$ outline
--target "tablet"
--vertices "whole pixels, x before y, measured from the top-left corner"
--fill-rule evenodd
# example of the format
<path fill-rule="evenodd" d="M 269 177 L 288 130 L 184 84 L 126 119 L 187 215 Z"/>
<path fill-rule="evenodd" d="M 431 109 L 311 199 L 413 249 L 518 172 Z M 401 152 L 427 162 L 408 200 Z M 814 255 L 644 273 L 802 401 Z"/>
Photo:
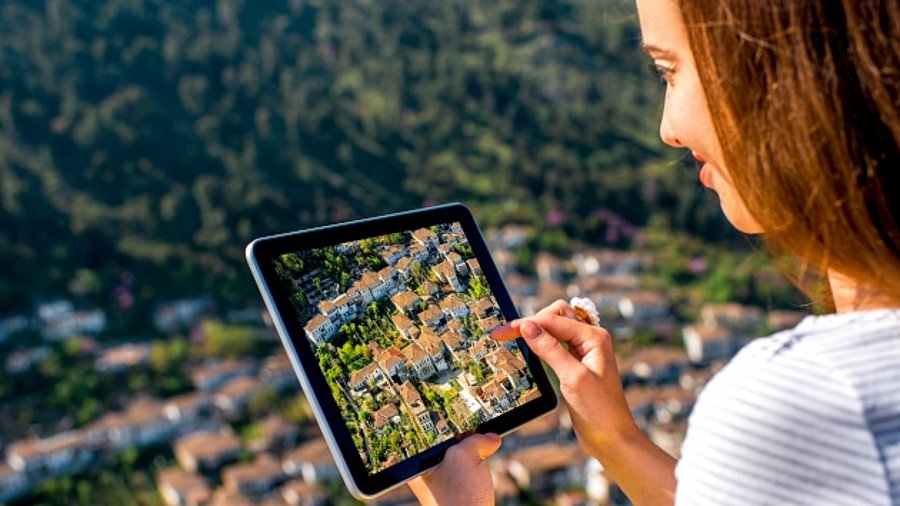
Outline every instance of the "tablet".
<path fill-rule="evenodd" d="M 469 209 L 460 204 L 452 204 L 257 239 L 246 247 L 247 260 L 296 373 L 348 489 L 359 499 L 370 499 L 438 465 L 448 447 L 472 432 L 506 434 L 519 426 L 556 408 L 557 399 L 538 358 L 530 352 L 522 339 L 503 343 L 490 339 L 489 331 L 518 316 Z"/>

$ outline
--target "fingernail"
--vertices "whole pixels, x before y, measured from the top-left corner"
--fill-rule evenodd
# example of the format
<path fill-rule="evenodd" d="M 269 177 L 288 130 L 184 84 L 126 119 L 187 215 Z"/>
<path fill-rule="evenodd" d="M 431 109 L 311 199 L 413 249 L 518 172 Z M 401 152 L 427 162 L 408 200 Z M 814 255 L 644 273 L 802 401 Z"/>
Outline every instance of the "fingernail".
<path fill-rule="evenodd" d="M 499 435 L 495 433 L 487 433 L 485 435 L 495 441 L 497 441 L 501 439 L 500 435 Z"/>
<path fill-rule="evenodd" d="M 543 331 L 540 326 L 532 322 L 528 321 L 523 321 L 519 329 L 522 336 L 527 339 L 533 339 L 539 336 Z"/>

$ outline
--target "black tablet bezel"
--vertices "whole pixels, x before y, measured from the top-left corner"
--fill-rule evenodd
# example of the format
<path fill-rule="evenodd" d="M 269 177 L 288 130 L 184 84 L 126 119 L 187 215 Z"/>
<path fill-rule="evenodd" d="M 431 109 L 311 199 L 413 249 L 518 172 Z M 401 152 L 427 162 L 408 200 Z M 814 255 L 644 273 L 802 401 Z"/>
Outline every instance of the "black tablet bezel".
<path fill-rule="evenodd" d="M 295 313 L 285 287 L 275 272 L 273 260 L 283 254 L 336 245 L 341 243 L 459 221 L 504 317 L 509 321 L 518 318 L 518 314 L 491 256 L 472 214 L 466 206 L 456 203 L 257 239 L 247 246 L 248 262 L 256 264 L 262 279 L 257 278 L 261 291 L 268 290 L 272 297 L 266 301 L 289 334 L 282 337 L 284 345 L 290 343 L 314 392 L 306 392 L 311 396 L 315 396 L 355 487 L 348 483 L 348 488 L 366 498 L 371 498 L 425 471 L 440 462 L 444 453 L 457 439 L 448 440 L 390 467 L 371 475 L 360 457 L 331 392 L 298 319 L 289 317 Z M 517 342 L 541 395 L 536 399 L 503 414 L 476 427 L 475 432 L 505 434 L 519 426 L 554 409 L 557 404 L 556 395 L 538 357 L 532 353 L 520 337 Z"/>

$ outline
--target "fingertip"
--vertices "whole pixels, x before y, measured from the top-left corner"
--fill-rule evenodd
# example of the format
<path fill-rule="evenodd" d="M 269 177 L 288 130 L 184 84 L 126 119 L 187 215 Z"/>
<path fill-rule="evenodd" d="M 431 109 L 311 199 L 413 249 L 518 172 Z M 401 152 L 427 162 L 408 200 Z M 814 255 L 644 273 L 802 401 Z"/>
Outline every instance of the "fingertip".
<path fill-rule="evenodd" d="M 479 456 L 482 460 L 487 458 L 494 454 L 500 447 L 502 440 L 498 434 L 492 433 L 487 434 L 483 434 L 479 443 L 476 448 Z"/>
<path fill-rule="evenodd" d="M 519 325 L 519 330 L 522 336 L 527 339 L 533 339 L 539 336 L 543 333 L 543 329 L 538 325 L 531 321 L 525 320 Z"/>
<path fill-rule="evenodd" d="M 511 340 L 519 337 L 519 332 L 516 328 L 517 321 L 514 321 L 498 327 L 490 332 L 490 338 L 501 341 Z"/>

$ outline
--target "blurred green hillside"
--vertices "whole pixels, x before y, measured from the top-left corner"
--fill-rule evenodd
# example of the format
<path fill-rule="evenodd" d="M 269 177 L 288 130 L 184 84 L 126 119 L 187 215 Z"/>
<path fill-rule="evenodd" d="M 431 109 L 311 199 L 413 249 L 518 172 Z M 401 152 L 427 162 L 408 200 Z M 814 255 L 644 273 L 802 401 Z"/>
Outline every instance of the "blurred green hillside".
<path fill-rule="evenodd" d="M 111 301 L 111 288 L 126 272 L 137 280 L 137 303 L 179 294 L 214 293 L 227 304 L 239 305 L 257 295 L 243 266 L 242 247 L 254 236 L 458 199 L 472 206 L 484 225 L 513 221 L 560 229 L 574 239 L 628 244 L 629 236 L 609 236 L 610 224 L 643 226 L 650 221 L 710 240 L 733 239 L 714 202 L 698 187 L 696 174 L 656 137 L 663 87 L 647 74 L 631 0 L 498 1 L 446 0 L 257 0 L 4 0 L 0 5 L 0 308 L 7 312 L 28 306 L 34 297 L 70 292 L 103 304 Z"/>

